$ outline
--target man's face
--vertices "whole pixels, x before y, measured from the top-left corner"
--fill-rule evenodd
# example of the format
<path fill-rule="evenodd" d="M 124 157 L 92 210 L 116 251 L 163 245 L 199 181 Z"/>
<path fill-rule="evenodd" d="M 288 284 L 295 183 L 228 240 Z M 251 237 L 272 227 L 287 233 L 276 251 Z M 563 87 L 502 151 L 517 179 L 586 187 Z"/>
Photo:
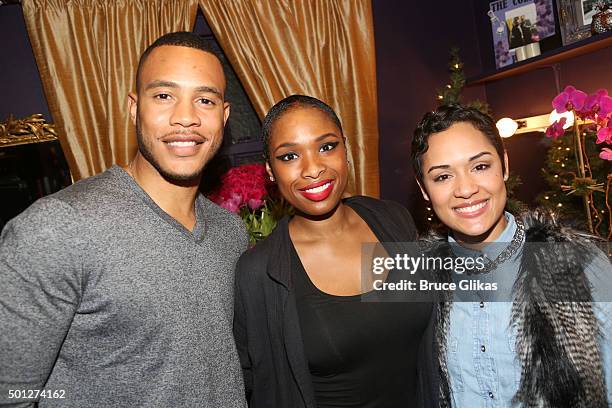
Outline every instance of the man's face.
<path fill-rule="evenodd" d="M 181 182 L 199 180 L 204 167 L 221 145 L 224 125 L 229 115 L 229 104 L 224 101 L 225 79 L 221 65 L 216 57 L 208 53 L 197 49 L 179 46 L 160 46 L 151 52 L 142 67 L 140 86 L 136 94 L 130 94 L 129 104 L 130 115 L 136 126 L 139 152 L 158 173 L 171 182 Z"/>

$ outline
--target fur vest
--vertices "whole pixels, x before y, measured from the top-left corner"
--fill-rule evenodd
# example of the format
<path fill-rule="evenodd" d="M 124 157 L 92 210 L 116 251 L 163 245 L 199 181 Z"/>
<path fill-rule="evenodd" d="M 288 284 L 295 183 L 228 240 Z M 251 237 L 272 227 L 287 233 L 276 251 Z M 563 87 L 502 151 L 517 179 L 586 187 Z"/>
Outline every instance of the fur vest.
<path fill-rule="evenodd" d="M 517 329 L 516 352 L 522 368 L 520 384 L 513 402 L 521 403 L 523 407 L 564 408 L 600 408 L 608 407 L 601 356 L 598 344 L 599 326 L 591 304 L 591 292 L 584 270 L 597 251 L 592 242 L 592 237 L 558 225 L 553 216 L 535 212 L 521 216 L 525 226 L 525 239 L 517 278 L 512 291 L 513 306 L 510 324 Z M 438 368 L 440 379 L 440 406 L 451 407 L 451 398 L 446 361 L 447 341 L 452 294 L 446 292 L 438 305 L 436 341 L 439 347 Z M 537 243 L 555 243 L 556 253 L 549 253 L 550 246 L 528 244 Z M 562 301 L 568 299 L 581 301 Z"/>

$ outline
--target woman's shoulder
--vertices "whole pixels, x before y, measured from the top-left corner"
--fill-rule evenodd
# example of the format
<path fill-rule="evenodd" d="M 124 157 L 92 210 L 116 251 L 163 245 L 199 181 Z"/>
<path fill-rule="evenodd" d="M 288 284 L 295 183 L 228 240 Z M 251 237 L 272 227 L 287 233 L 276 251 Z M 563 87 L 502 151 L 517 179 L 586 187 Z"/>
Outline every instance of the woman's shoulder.
<path fill-rule="evenodd" d="M 383 200 L 366 196 L 353 196 L 345 200 L 345 202 L 352 207 L 361 207 L 361 208 L 382 216 L 388 216 L 396 218 L 400 218 L 412 224 L 413 224 L 413 219 L 408 209 L 400 203 L 389 200 Z"/>
<path fill-rule="evenodd" d="M 609 242 L 600 237 L 564 224 L 560 220 L 557 213 L 541 209 L 523 212 L 518 218 L 523 221 L 525 229 L 525 239 L 527 245 L 536 245 L 538 249 L 543 245 L 546 253 L 559 256 L 567 260 L 572 260 L 588 265 L 587 270 L 592 266 L 605 265 L 604 269 L 609 271 L 610 259 Z"/>
<path fill-rule="evenodd" d="M 382 200 L 364 196 L 354 196 L 345 200 L 345 203 L 355 210 L 366 222 L 375 228 L 385 232 L 388 236 L 387 239 L 391 241 L 415 241 L 417 237 L 417 231 L 412 217 L 408 209 L 399 203 L 392 201 Z"/>
<path fill-rule="evenodd" d="M 579 245 L 591 247 L 593 243 L 597 243 L 603 241 L 599 237 L 578 229 L 573 226 L 564 224 L 557 213 L 541 208 L 521 212 L 516 218 L 521 220 L 524 225 L 526 233 L 526 242 L 571 242 Z"/>
<path fill-rule="evenodd" d="M 288 234 L 283 230 L 287 228 L 285 220 L 284 219 L 279 221 L 277 225 L 270 235 L 245 251 L 240 257 L 240 261 L 252 264 L 258 264 L 263 262 L 267 262 L 267 258 L 281 247 L 288 244 L 288 242 L 283 242 L 288 239 Z"/>
<path fill-rule="evenodd" d="M 290 243 L 287 228 L 288 219 L 285 217 L 279 221 L 276 227 L 269 236 L 244 252 L 239 259 L 236 268 L 236 275 L 237 279 L 256 279 L 266 275 L 270 265 L 278 264 L 279 258 L 283 254 L 288 253 Z"/>
<path fill-rule="evenodd" d="M 372 209 L 381 210 L 397 211 L 402 209 L 407 212 L 407 209 L 399 203 L 394 201 L 380 199 L 367 196 L 359 195 L 355 195 L 345 199 L 345 203 L 353 204 L 358 205 Z"/>

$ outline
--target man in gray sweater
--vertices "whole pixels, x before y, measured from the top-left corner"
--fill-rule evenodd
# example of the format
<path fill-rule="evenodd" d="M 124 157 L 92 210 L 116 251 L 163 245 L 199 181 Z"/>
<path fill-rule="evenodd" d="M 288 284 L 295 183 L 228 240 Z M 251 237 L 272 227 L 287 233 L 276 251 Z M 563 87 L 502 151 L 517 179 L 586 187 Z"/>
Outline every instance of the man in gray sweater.
<path fill-rule="evenodd" d="M 198 191 L 202 170 L 221 144 L 224 124 L 229 114 L 229 104 L 224 101 L 225 79 L 221 64 L 196 34 L 175 32 L 160 38 L 144 52 L 138 67 L 136 93 L 129 94 L 130 114 L 136 126 L 139 151 L 126 168 L 115 167 L 34 203 L 30 208 L 7 224 L 0 239 L 0 405 L 31 406 L 38 400 L 40 407 L 212 407 L 245 408 L 242 375 L 232 335 L 234 265 L 240 254 L 249 243 L 241 220 L 205 199 Z"/>

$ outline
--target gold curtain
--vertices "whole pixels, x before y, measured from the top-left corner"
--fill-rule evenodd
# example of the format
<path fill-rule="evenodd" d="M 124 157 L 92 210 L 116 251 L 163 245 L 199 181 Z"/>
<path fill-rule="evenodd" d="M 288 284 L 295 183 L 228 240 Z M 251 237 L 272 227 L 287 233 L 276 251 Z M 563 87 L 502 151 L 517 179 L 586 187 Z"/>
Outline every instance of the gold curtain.
<path fill-rule="evenodd" d="M 136 143 L 133 127 L 129 119 L 127 105 L 127 94 L 135 86 L 135 75 L 140 53 L 157 38 L 165 33 L 182 30 L 190 31 L 194 24 L 198 6 L 195 0 L 23 0 L 23 11 L 30 39 L 41 77 L 46 98 L 74 179 L 80 179 L 100 172 L 114 164 L 125 165 L 136 152 Z"/>
<path fill-rule="evenodd" d="M 379 192 L 377 106 L 374 41 L 371 0 L 199 0 L 203 13 L 246 90 L 257 112 L 262 118 L 272 105 L 288 95 L 299 93 L 316 97 L 331 105 L 341 118 L 345 134 L 349 140 L 355 173 L 349 188 L 352 192 L 377 197 Z"/>

